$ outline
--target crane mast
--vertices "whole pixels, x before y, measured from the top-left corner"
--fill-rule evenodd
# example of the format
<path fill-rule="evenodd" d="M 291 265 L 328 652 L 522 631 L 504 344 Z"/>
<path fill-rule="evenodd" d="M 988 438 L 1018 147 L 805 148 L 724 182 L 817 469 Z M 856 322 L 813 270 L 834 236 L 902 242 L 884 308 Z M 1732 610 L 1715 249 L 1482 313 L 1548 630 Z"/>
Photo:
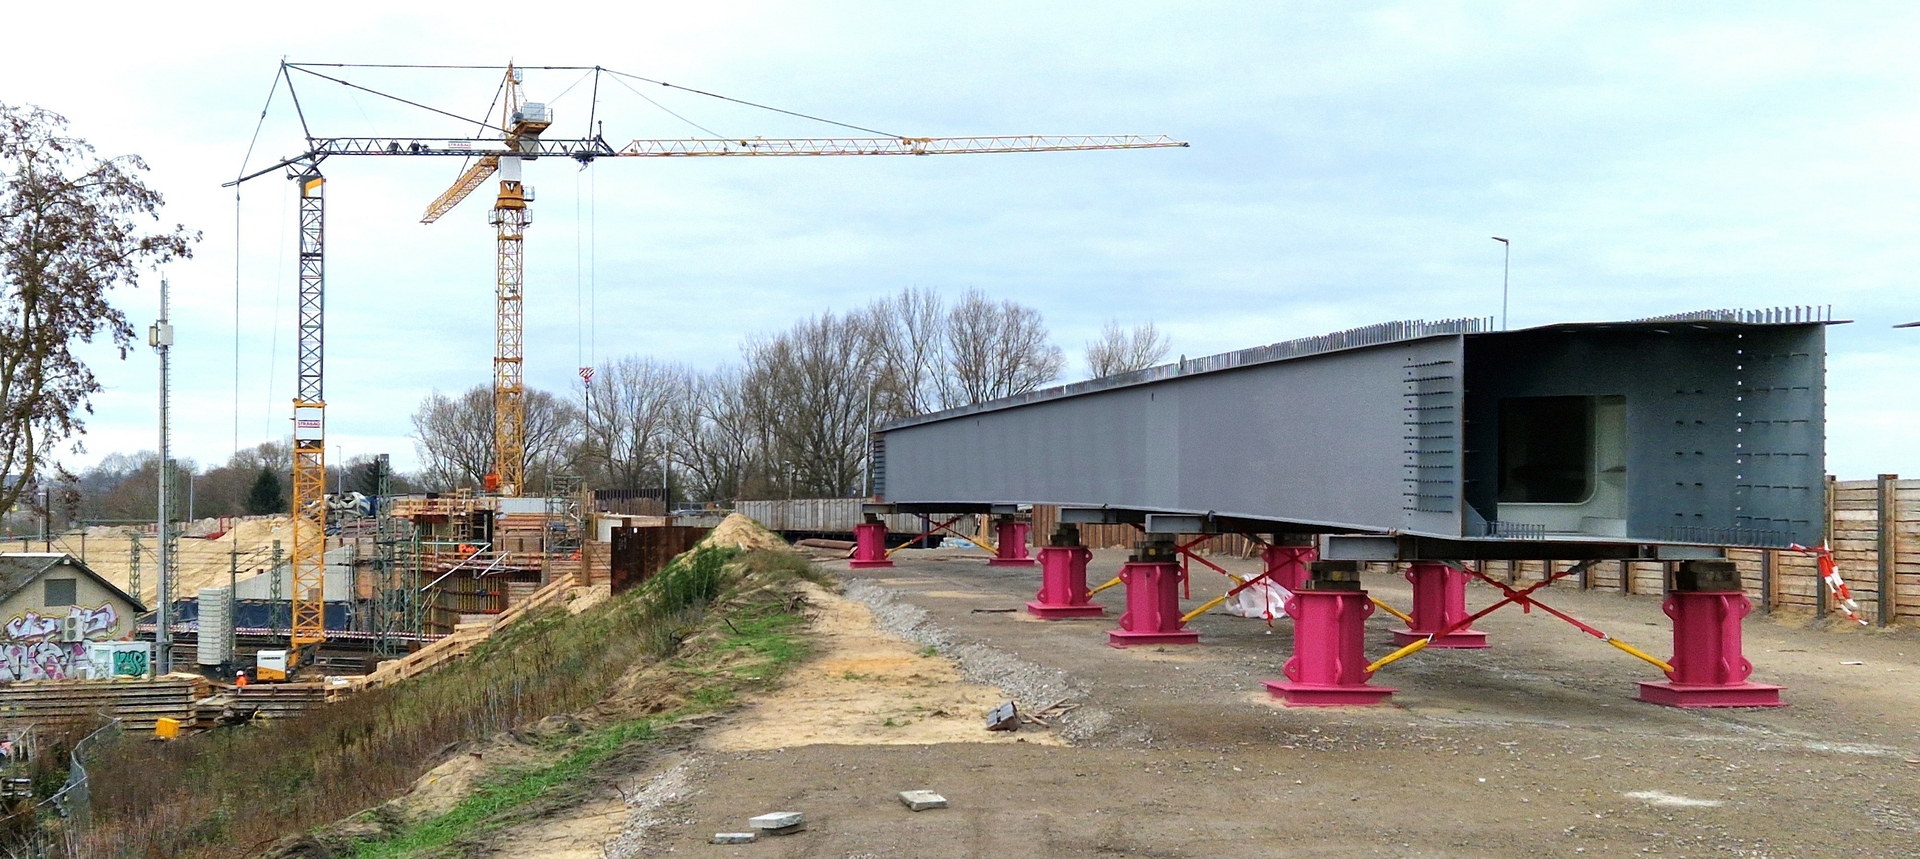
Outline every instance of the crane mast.
<path fill-rule="evenodd" d="M 307 163 L 289 174 L 299 189 L 299 275 L 297 313 L 297 376 L 292 453 L 292 493 L 291 620 L 290 647 L 279 677 L 266 676 L 273 669 L 263 666 L 261 679 L 285 679 L 324 638 L 324 585 L 326 522 L 325 408 L 323 380 L 324 358 L 324 179 L 315 163 Z"/>

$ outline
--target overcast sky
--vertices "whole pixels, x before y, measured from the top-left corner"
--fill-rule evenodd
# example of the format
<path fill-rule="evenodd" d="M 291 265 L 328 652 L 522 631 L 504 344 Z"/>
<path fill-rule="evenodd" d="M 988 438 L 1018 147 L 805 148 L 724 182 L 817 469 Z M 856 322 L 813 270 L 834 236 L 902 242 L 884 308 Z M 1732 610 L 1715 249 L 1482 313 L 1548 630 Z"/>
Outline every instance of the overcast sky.
<path fill-rule="evenodd" d="M 235 447 L 287 435 L 291 392 L 295 245 L 291 183 L 269 176 L 230 191 L 282 56 L 298 62 L 597 65 L 900 134 L 1167 133 L 1192 142 L 1191 149 L 928 158 L 608 159 L 583 172 L 562 158 L 528 165 L 537 194 L 527 246 L 527 381 L 538 388 L 568 388 L 581 361 L 643 354 L 705 367 L 736 359 L 741 338 L 914 285 L 953 295 L 971 286 L 1038 307 L 1073 360 L 1105 320 L 1156 322 L 1181 354 L 1202 355 L 1391 319 L 1498 315 L 1502 235 L 1513 238 L 1511 325 L 1637 317 L 1713 307 L 1830 304 L 1845 319 L 1829 336 L 1829 469 L 1846 478 L 1920 473 L 1914 376 L 1920 368 L 1920 331 L 1890 328 L 1919 318 L 1916 229 L 1920 10 L 1907 4 L 817 3 L 466 4 L 181 6 L 41 3 L 10 10 L 0 101 L 53 108 L 105 153 L 140 153 L 168 201 L 166 217 L 205 232 L 192 261 L 175 265 L 175 436 L 180 454 L 216 465 Z M 486 189 L 434 226 L 417 219 L 460 167 L 452 159 L 335 159 L 328 162 L 327 387 L 330 439 L 349 455 L 384 452 L 411 468 L 410 414 L 425 395 L 488 383 L 493 342 L 493 246 Z M 653 86 L 637 92 L 602 82 L 598 113 L 609 141 L 702 134 L 661 107 L 726 136 L 821 136 L 837 129 Z M 124 363 L 104 347 L 88 351 L 105 384 L 78 464 L 155 445 L 156 359 L 144 346 Z M 447 121 L 313 78 L 296 78 L 309 123 L 322 136 L 444 134 Z M 479 115 L 499 82 L 496 72 L 348 72 L 349 79 L 466 115 Z M 558 133 L 579 134 L 592 96 L 576 72 L 528 72 L 529 97 L 553 103 Z M 260 133 L 255 165 L 300 151 L 299 129 L 282 89 Z M 158 310 L 152 283 L 116 299 L 142 331 Z"/>

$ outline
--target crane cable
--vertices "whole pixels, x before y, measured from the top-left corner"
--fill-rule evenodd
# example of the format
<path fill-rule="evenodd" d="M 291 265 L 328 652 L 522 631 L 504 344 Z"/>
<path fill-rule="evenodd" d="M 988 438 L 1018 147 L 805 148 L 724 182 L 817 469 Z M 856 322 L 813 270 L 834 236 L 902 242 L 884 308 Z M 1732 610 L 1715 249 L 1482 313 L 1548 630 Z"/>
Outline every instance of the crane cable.
<path fill-rule="evenodd" d="M 241 325 L 242 291 L 241 241 L 242 233 L 242 200 L 240 184 L 235 183 L 234 259 L 234 300 L 233 385 L 232 418 L 234 451 L 239 451 L 240 423 L 241 357 L 242 329 Z M 237 175 L 244 177 L 284 72 L 275 76 Z"/>

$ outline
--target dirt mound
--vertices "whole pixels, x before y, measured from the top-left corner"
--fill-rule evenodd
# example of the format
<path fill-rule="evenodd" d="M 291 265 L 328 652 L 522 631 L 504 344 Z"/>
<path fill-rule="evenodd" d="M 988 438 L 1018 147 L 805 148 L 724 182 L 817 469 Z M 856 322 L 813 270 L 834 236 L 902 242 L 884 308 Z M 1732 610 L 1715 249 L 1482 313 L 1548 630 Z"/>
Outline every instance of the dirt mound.
<path fill-rule="evenodd" d="M 227 585 L 230 565 L 237 567 L 237 577 L 243 580 L 265 572 L 273 565 L 272 543 L 280 542 L 283 558 L 292 548 L 292 531 L 289 516 L 281 515 L 230 519 L 230 529 L 221 533 L 219 519 L 205 519 L 181 523 L 184 533 L 177 542 L 176 569 L 181 597 L 194 597 L 200 587 Z M 142 534 L 136 544 L 133 526 L 96 526 L 53 538 L 51 550 L 70 553 L 115 585 L 130 590 L 133 547 L 139 547 L 141 575 L 139 597 L 151 607 L 157 592 L 156 540 L 151 534 Z"/>
<path fill-rule="evenodd" d="M 747 516 L 736 513 L 730 515 L 709 533 L 696 547 L 720 547 L 735 548 L 745 551 L 783 549 L 789 546 L 783 539 L 769 531 Z"/>

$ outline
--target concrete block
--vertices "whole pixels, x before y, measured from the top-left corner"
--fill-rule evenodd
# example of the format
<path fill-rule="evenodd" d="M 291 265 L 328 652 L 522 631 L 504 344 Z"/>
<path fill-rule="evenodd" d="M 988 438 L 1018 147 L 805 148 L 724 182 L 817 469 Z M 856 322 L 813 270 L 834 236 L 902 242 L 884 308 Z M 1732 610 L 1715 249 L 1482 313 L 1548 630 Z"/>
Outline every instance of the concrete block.
<path fill-rule="evenodd" d="M 755 842 L 757 835 L 752 832 L 738 832 L 728 833 L 724 832 L 714 834 L 712 844 L 742 844 Z"/>
<path fill-rule="evenodd" d="M 911 810 L 916 812 L 931 809 L 943 809 L 948 807 L 947 801 L 943 796 L 928 790 L 901 791 L 898 795 L 901 801 Z"/>
<path fill-rule="evenodd" d="M 765 834 L 774 835 L 783 835 L 803 831 L 806 826 L 804 816 L 801 812 L 775 812 L 754 817 L 749 820 L 749 825 Z"/>

